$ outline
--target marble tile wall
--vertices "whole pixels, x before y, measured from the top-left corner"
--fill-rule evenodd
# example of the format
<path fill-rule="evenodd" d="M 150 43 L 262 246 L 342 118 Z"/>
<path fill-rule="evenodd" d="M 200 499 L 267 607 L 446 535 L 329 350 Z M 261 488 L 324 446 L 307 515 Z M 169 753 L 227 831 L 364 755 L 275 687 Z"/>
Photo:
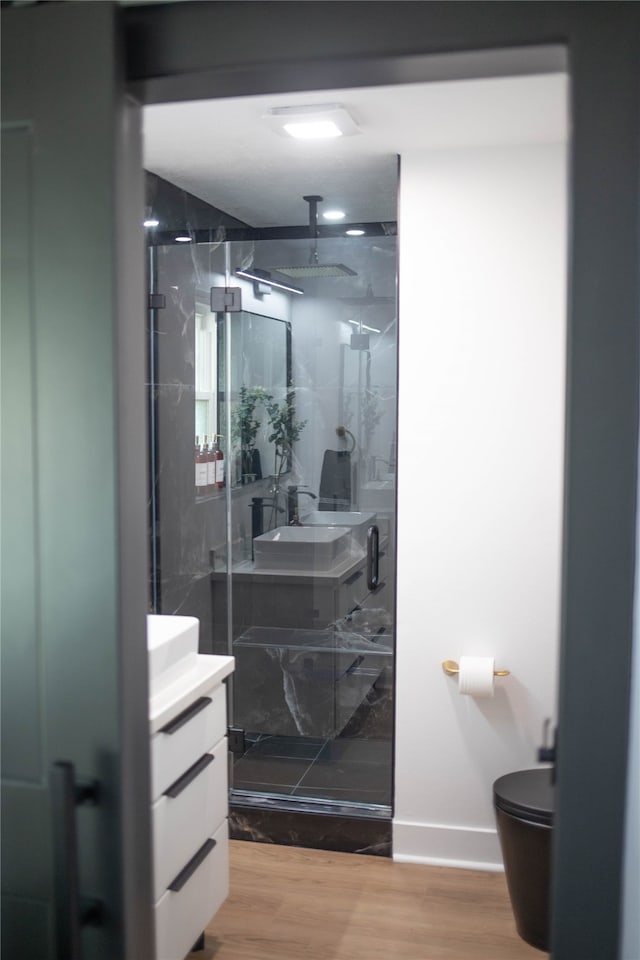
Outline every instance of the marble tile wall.
<path fill-rule="evenodd" d="M 391 819 L 356 816 L 346 810 L 323 814 L 299 806 L 294 810 L 266 806 L 256 807 L 232 802 L 229 820 L 230 838 L 309 848 L 333 850 L 345 852 L 387 857 L 391 856 Z"/>

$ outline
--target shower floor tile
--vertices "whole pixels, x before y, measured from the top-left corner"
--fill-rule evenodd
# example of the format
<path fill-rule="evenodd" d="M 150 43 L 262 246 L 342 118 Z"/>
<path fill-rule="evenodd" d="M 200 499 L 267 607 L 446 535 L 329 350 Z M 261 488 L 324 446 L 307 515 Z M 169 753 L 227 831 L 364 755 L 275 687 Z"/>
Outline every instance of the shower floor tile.
<path fill-rule="evenodd" d="M 392 748 L 390 740 L 340 739 L 327 741 L 319 753 L 317 759 L 319 763 L 366 764 L 376 764 L 390 770 L 392 755 Z"/>
<path fill-rule="evenodd" d="M 234 764 L 233 775 L 233 786 L 237 789 L 254 789 L 258 783 L 283 788 L 290 792 L 301 780 L 310 768 L 310 763 L 306 760 L 279 758 L 265 758 L 257 756 L 246 755 Z"/>
<path fill-rule="evenodd" d="M 255 739 L 248 737 L 248 748 L 242 757 L 236 759 L 233 768 L 233 789 L 256 791 L 313 799 L 327 799 L 381 805 L 389 804 L 391 797 L 391 744 L 389 740 L 368 740 L 363 738 L 326 740 L 315 738 L 263 735 Z"/>
<path fill-rule="evenodd" d="M 327 790 L 335 789 L 361 791 L 383 791 L 389 782 L 389 774 L 387 769 L 381 768 L 374 764 L 368 764 L 324 763 L 316 762 L 307 770 L 298 784 L 300 788 L 313 788 L 317 790 L 318 794 L 324 796 Z"/>
<path fill-rule="evenodd" d="M 250 752 L 253 756 L 258 754 L 263 757 L 271 757 L 292 758 L 314 760 L 327 742 L 325 739 L 301 737 L 266 735 L 260 735 L 252 744 L 243 756 L 247 756 Z"/>

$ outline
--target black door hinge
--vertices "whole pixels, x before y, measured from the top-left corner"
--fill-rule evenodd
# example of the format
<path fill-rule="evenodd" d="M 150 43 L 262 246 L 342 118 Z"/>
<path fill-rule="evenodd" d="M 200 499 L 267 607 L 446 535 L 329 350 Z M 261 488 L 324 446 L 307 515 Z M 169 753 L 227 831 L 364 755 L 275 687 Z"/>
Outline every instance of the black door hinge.
<path fill-rule="evenodd" d="M 241 287 L 212 287 L 210 290 L 210 302 L 211 312 L 217 313 L 232 312 L 240 312 L 242 309 Z"/>
<path fill-rule="evenodd" d="M 229 726 L 227 732 L 229 751 L 235 754 L 244 754 L 246 749 L 245 738 L 245 732 L 243 728 Z"/>

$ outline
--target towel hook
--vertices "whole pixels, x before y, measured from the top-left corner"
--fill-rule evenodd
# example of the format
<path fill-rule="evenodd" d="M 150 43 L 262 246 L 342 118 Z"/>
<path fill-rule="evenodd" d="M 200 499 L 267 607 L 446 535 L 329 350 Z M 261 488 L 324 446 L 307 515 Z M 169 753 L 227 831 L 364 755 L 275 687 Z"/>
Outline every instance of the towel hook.
<path fill-rule="evenodd" d="M 338 437 L 343 438 L 347 436 L 351 439 L 352 445 L 347 452 L 352 453 L 355 449 L 356 445 L 356 441 L 355 437 L 352 432 L 342 425 L 336 427 L 336 433 Z"/>

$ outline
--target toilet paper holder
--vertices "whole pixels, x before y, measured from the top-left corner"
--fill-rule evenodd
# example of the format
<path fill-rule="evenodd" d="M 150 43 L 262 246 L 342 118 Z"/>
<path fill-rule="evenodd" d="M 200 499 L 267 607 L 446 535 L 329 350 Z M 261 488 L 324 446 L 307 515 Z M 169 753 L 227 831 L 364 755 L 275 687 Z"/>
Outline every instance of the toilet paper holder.
<path fill-rule="evenodd" d="M 442 666 L 445 673 L 449 676 L 454 676 L 458 675 L 460 671 L 458 663 L 456 661 L 448 659 L 442 662 Z M 499 677 L 505 677 L 510 675 L 510 670 L 494 670 L 494 676 Z"/>

